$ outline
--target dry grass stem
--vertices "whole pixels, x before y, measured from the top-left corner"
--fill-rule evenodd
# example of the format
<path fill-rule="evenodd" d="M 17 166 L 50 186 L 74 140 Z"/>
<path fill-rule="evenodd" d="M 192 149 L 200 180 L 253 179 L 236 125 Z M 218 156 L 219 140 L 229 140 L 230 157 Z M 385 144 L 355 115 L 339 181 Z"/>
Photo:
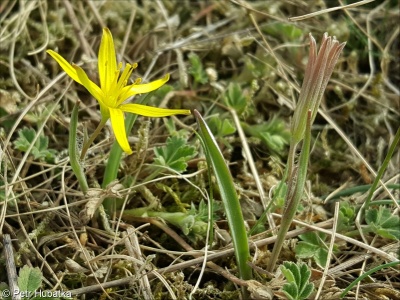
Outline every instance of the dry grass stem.
<path fill-rule="evenodd" d="M 203 0 L 111 1 L 34 0 L 30 1 L 0 1 L 0 251 L 4 252 L 0 266 L 12 273 L 0 272 L 0 292 L 7 287 L 16 291 L 21 270 L 27 265 L 42 273 L 41 290 L 70 292 L 74 299 L 239 299 L 243 287 L 255 299 L 266 297 L 281 298 L 286 280 L 280 272 L 266 272 L 284 211 L 285 185 L 277 196 L 277 186 L 283 181 L 288 155 L 296 162 L 299 154 L 290 142 L 289 130 L 298 131 L 296 145 L 302 144 L 302 119 L 292 113 L 297 104 L 313 96 L 317 101 L 303 111 L 313 110 L 307 182 L 277 261 L 277 267 L 288 261 L 306 264 L 315 287 L 310 299 L 336 298 L 357 278 L 379 266 L 399 261 L 399 239 L 400 157 L 398 146 L 388 162 L 386 157 L 400 124 L 399 10 L 397 1 L 345 1 Z M 169 74 L 169 81 L 151 93 L 132 96 L 126 102 L 162 108 L 199 111 L 209 126 L 232 176 L 249 236 L 250 260 L 254 281 L 240 280 L 227 218 L 221 205 L 221 194 L 216 180 L 209 172 L 194 116 L 184 115 L 157 119 L 139 116 L 125 135 L 132 154 L 116 159 L 110 154 L 116 139 L 112 124 L 107 121 L 78 164 L 87 183 L 89 193 L 84 195 L 69 159 L 69 137 L 73 105 L 80 100 L 77 127 L 77 151 L 102 120 L 98 102 L 83 86 L 70 80 L 63 70 L 45 51 L 52 50 L 83 70 L 93 82 L 99 83 L 98 55 L 104 28 L 110 29 L 119 61 L 138 65 L 124 84 L 131 86 L 139 76 L 146 84 Z M 375 272 L 352 288 L 346 297 L 364 299 L 396 298 L 400 285 L 396 266 Z M 110 160 L 115 172 L 114 190 L 102 181 L 110 175 L 106 169 Z M 109 211 L 103 200 L 111 197 L 116 211 Z M 311 92 L 305 83 L 317 80 L 319 86 Z M 381 176 L 377 188 L 369 192 L 377 173 Z M 326 56 L 317 57 L 320 40 Z M 324 266 L 317 258 L 322 251 L 326 261 Z M 314 244 L 306 239 L 318 236 Z"/>

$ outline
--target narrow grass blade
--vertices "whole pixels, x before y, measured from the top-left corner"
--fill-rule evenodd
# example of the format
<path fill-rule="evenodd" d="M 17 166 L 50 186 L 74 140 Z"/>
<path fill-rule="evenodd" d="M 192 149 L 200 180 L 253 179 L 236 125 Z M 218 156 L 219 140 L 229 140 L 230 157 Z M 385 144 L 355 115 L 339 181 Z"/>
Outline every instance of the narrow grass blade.
<path fill-rule="evenodd" d="M 367 209 L 370 204 L 374 191 L 375 192 L 377 185 L 378 187 L 379 182 L 383 175 L 396 149 L 400 139 L 400 129 L 398 129 L 392 143 L 389 148 L 388 152 L 383 162 L 381 167 L 379 169 L 376 177 L 370 188 L 369 193 L 362 210 Z"/>
<path fill-rule="evenodd" d="M 80 163 L 79 158 L 80 156 L 77 150 L 76 139 L 77 141 L 77 131 L 78 115 L 79 101 L 77 101 L 72 111 L 70 123 L 69 137 L 69 141 L 68 148 L 71 167 L 74 173 L 78 180 L 81 189 L 85 194 L 89 188 L 86 179 L 82 165 Z"/>
<path fill-rule="evenodd" d="M 249 249 L 246 231 L 239 201 L 233 182 L 233 180 L 222 154 L 219 149 L 212 134 L 204 120 L 198 111 L 194 109 L 194 115 L 199 126 L 200 135 L 209 165 L 211 165 L 216 178 L 224 206 L 233 241 L 234 248 L 240 276 L 241 279 L 248 280 L 252 278 L 252 271 L 247 262 L 250 257 Z"/>
<path fill-rule="evenodd" d="M 388 263 L 387 263 L 376 267 L 363 274 L 355 280 L 341 293 L 340 298 L 343 298 L 354 286 L 367 277 L 372 274 L 382 269 L 390 267 L 393 267 L 400 264 L 400 261 L 396 261 Z"/>

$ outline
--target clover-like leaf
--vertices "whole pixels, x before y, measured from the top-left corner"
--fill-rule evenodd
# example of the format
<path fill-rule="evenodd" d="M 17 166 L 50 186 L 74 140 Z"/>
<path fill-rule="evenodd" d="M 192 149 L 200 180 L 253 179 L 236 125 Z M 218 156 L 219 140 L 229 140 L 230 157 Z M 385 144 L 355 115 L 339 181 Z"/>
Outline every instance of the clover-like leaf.
<path fill-rule="evenodd" d="M 232 108 L 236 110 L 236 111 L 239 115 L 244 112 L 248 104 L 247 99 L 243 94 L 243 90 L 242 89 L 238 83 L 232 83 L 232 81 L 229 85 L 226 93 L 224 99 L 227 106 Z"/>
<path fill-rule="evenodd" d="M 181 137 L 173 136 L 168 138 L 165 146 L 159 147 L 155 147 L 154 151 L 155 155 L 154 161 L 153 165 L 167 167 L 172 169 L 178 172 L 182 172 L 186 170 L 187 166 L 187 161 L 194 157 L 197 153 L 196 149 L 192 146 L 187 144 L 187 140 Z"/>
<path fill-rule="evenodd" d="M 208 82 L 208 77 L 203 67 L 201 60 L 198 55 L 194 53 L 190 53 L 188 56 L 191 66 L 189 69 L 189 73 L 193 76 L 195 82 L 197 83 L 204 84 Z"/>
<path fill-rule="evenodd" d="M 232 134 L 236 132 L 236 128 L 235 127 L 230 120 L 225 118 L 221 118 L 221 116 L 217 115 L 212 116 L 207 122 L 208 125 L 211 131 L 215 137 L 223 137 Z"/>
<path fill-rule="evenodd" d="M 36 133 L 34 129 L 24 128 L 22 130 L 21 128 L 18 132 L 19 137 L 17 139 L 14 143 L 15 148 L 21 151 L 27 151 L 30 145 L 33 141 Z"/>
<path fill-rule="evenodd" d="M 311 283 L 309 283 L 311 272 L 305 264 L 303 263 L 284 262 L 280 268 L 288 282 L 283 285 L 282 289 L 288 299 L 293 300 L 302 300 L 308 298 L 314 289 L 314 285 Z"/>
<path fill-rule="evenodd" d="M 338 225 L 338 229 L 336 229 L 340 232 L 345 232 L 352 228 L 354 226 L 355 214 L 355 207 L 349 204 L 349 202 L 345 201 L 340 203 L 339 216 Z"/>
<path fill-rule="evenodd" d="M 242 123 L 243 128 L 246 133 L 247 134 L 259 139 L 268 147 L 268 149 L 275 153 L 280 154 L 282 153 L 288 143 L 289 143 L 290 135 L 289 131 L 286 129 L 283 120 L 275 117 L 267 122 L 255 125 L 249 125 L 245 123 Z"/>
<path fill-rule="evenodd" d="M 393 239 L 400 239 L 400 219 L 398 215 L 392 215 L 390 209 L 380 205 L 379 209 L 371 209 L 366 212 L 365 218 L 367 223 L 372 231 L 381 236 L 386 238 Z"/>
<path fill-rule="evenodd" d="M 48 149 L 48 137 L 40 135 L 30 152 L 35 160 L 40 159 L 44 159 L 47 161 L 54 159 L 56 152 L 54 149 Z M 18 131 L 19 136 L 14 142 L 15 148 L 23 152 L 27 151 L 34 140 L 36 135 L 36 130 L 27 128 L 23 128 Z"/>
<path fill-rule="evenodd" d="M 302 240 L 296 246 L 295 250 L 297 258 L 312 258 L 321 268 L 325 267 L 327 261 L 327 257 L 328 251 L 326 247 L 323 242 L 325 239 L 325 234 L 321 233 L 309 232 L 299 236 Z"/>
<path fill-rule="evenodd" d="M 42 281 L 42 274 L 39 268 L 33 268 L 26 265 L 21 269 L 20 270 L 18 278 L 18 286 L 21 291 L 32 292 L 34 292 L 40 288 Z"/>

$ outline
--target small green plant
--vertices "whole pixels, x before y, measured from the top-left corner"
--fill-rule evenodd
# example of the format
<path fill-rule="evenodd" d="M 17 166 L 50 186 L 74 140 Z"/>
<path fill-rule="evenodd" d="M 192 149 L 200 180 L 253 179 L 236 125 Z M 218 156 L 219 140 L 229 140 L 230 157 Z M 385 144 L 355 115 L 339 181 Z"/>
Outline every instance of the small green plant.
<path fill-rule="evenodd" d="M 328 250 L 324 242 L 326 235 L 322 233 L 313 232 L 309 232 L 298 236 L 302 239 L 296 246 L 295 251 L 297 257 L 302 259 L 311 258 L 322 268 L 324 268 L 327 262 Z"/>
<path fill-rule="evenodd" d="M 33 293 L 39 289 L 41 285 L 42 281 L 42 274 L 39 268 L 33 268 L 26 266 L 25 266 L 20 270 L 18 278 L 18 284 L 20 291 L 24 291 Z"/>
<path fill-rule="evenodd" d="M 211 131 L 217 140 L 221 141 L 227 148 L 232 149 L 232 148 L 231 144 L 227 141 L 225 137 L 232 134 L 236 132 L 236 129 L 229 118 L 221 118 L 221 116 L 219 115 L 213 115 L 207 122 L 208 125 Z"/>
<path fill-rule="evenodd" d="M 40 160 L 42 159 L 48 162 L 53 162 L 57 152 L 53 149 L 48 149 L 48 137 L 44 136 L 45 135 L 40 135 L 36 141 L 31 151 L 32 156 L 36 160 Z M 19 130 L 18 133 L 19 137 L 14 141 L 15 148 L 23 152 L 27 152 L 34 141 L 35 137 L 37 133 L 34 129 L 26 128 L 26 127 Z"/>
<path fill-rule="evenodd" d="M 280 268 L 288 282 L 283 285 L 282 289 L 285 294 L 289 300 L 298 300 L 307 299 L 311 294 L 314 288 L 313 283 L 309 283 L 311 272 L 305 264 L 303 263 L 284 262 Z"/>
<path fill-rule="evenodd" d="M 282 154 L 285 148 L 289 143 L 290 137 L 290 133 L 285 127 L 284 121 L 276 117 L 274 117 L 267 122 L 255 125 L 248 125 L 242 121 L 242 126 L 246 134 L 250 135 L 261 140 L 268 148 L 272 153 Z"/>
<path fill-rule="evenodd" d="M 232 83 L 232 81 L 229 85 L 224 97 L 225 104 L 229 107 L 234 109 L 237 113 L 239 115 L 241 115 L 245 110 L 248 104 L 248 100 L 246 96 L 245 97 L 242 89 L 238 83 Z"/>
<path fill-rule="evenodd" d="M 188 56 L 191 66 L 189 69 L 189 73 L 193 76 L 195 83 L 202 84 L 204 84 L 208 82 L 208 78 L 207 74 L 204 69 L 200 58 L 198 55 L 192 52 Z"/>
<path fill-rule="evenodd" d="M 4 283 L 0 283 L 0 289 L 1 295 L 5 295 L 0 299 L 14 299 L 14 294 L 20 296 L 20 299 L 41 300 L 49 299 L 54 300 L 61 299 L 56 296 L 55 297 L 53 292 L 44 290 L 40 290 L 42 283 L 42 273 L 38 267 L 33 268 L 26 265 L 20 269 L 19 275 L 17 280 L 18 286 L 19 291 L 10 291 L 8 285 Z M 6 294 L 10 295 L 7 298 Z"/>
<path fill-rule="evenodd" d="M 165 118 L 164 117 L 163 122 L 168 132 L 169 136 L 177 136 L 183 138 L 187 140 L 190 133 L 187 129 L 181 129 L 177 130 L 175 120 L 174 120 L 170 118 Z"/>
<path fill-rule="evenodd" d="M 365 219 L 368 226 L 371 231 L 385 238 L 394 239 L 400 240 L 400 219 L 398 215 L 392 215 L 389 209 L 380 205 L 378 209 L 370 209 L 366 211 Z"/>
<path fill-rule="evenodd" d="M 338 226 L 337 228 L 338 232 L 346 232 L 353 229 L 354 227 L 354 223 L 356 214 L 356 210 L 354 206 L 351 206 L 349 202 L 345 201 L 340 203 Z"/>
<path fill-rule="evenodd" d="M 236 132 L 236 129 L 232 123 L 230 119 L 223 118 L 222 119 L 220 115 L 214 115 L 214 116 L 210 118 L 207 122 L 207 123 L 210 128 L 210 129 L 216 138 L 224 137 L 228 135 L 230 135 Z"/>
<path fill-rule="evenodd" d="M 286 169 L 282 181 L 287 181 L 288 189 L 285 200 L 285 209 L 282 217 L 282 221 L 267 269 L 270 273 L 273 271 L 287 233 L 294 217 L 302 197 L 307 175 L 308 162 L 310 154 L 311 134 L 311 126 L 317 114 L 320 103 L 327 84 L 330 78 L 337 61 L 346 43 L 339 43 L 335 37 L 329 37 L 326 32 L 323 37 L 320 50 L 318 52 L 315 40 L 310 33 L 310 53 L 305 75 L 300 93 L 291 124 L 291 132 L 289 152 Z M 295 161 L 298 146 L 302 142 L 300 155 L 296 163 Z"/>
<path fill-rule="evenodd" d="M 197 153 L 195 147 L 187 144 L 187 140 L 182 137 L 176 136 L 172 136 L 167 139 L 165 146 L 159 147 L 154 147 L 154 152 L 155 156 L 153 166 L 159 166 L 166 167 L 174 170 L 180 173 L 185 171 L 187 167 L 187 162 L 194 157 Z"/>

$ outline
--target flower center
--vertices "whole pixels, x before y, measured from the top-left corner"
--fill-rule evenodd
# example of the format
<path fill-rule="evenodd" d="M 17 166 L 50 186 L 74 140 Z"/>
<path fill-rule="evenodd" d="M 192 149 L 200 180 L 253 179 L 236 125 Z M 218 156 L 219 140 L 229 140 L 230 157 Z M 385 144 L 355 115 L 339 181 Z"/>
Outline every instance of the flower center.
<path fill-rule="evenodd" d="M 107 97 L 109 100 L 109 105 L 114 108 L 118 106 L 119 105 L 119 101 L 122 91 L 123 88 L 127 85 L 128 81 L 129 78 L 133 71 L 137 66 L 137 64 L 136 63 L 132 65 L 128 63 L 126 64 L 125 68 L 122 72 L 122 74 L 121 75 L 122 63 L 121 61 L 118 65 L 118 68 L 115 72 L 114 78 L 107 93 Z"/>

